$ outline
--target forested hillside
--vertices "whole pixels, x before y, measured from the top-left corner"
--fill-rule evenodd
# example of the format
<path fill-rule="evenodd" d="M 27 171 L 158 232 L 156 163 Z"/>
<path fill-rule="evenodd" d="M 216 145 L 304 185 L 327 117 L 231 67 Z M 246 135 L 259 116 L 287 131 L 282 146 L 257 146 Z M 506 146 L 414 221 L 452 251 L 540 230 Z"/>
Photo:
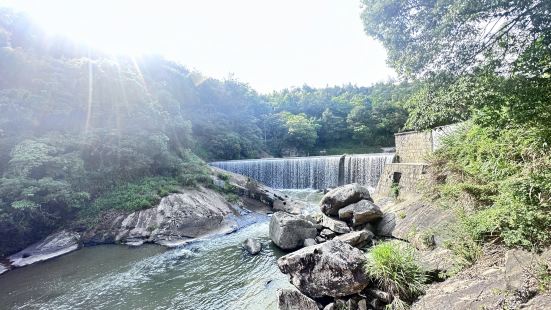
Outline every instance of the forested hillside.
<path fill-rule="evenodd" d="M 11 237 L 3 241 L 0 256 L 9 253 L 59 227 L 76 221 L 90 221 L 106 210 L 135 210 L 153 205 L 164 195 L 181 187 L 210 181 L 204 161 L 299 154 L 319 154 L 319 150 L 365 152 L 372 146 L 387 146 L 392 144 L 392 134 L 403 127 L 407 114 L 399 104 L 395 85 L 383 84 L 370 88 L 350 86 L 315 89 L 306 86 L 261 96 L 246 84 L 233 79 L 219 80 L 205 77 L 180 65 L 156 56 L 135 58 L 107 55 L 90 47 L 46 34 L 24 15 L 3 9 L 0 14 L 0 235 Z"/>

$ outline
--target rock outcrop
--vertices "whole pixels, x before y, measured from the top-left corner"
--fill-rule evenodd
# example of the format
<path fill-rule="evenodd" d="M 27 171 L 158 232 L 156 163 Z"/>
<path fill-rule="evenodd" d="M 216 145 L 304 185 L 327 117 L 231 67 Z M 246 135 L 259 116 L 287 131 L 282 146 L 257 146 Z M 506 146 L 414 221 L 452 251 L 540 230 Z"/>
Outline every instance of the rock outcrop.
<path fill-rule="evenodd" d="M 374 234 L 369 231 L 363 230 L 361 231 L 355 231 L 335 237 L 333 240 L 339 240 L 357 248 L 362 248 L 370 244 L 374 237 Z"/>
<path fill-rule="evenodd" d="M 350 226 L 349 228 L 346 222 L 335 219 L 324 215 L 322 218 L 320 223 L 322 227 L 324 227 L 336 233 L 342 234 L 347 233 L 351 231 L 351 230 Z"/>
<path fill-rule="evenodd" d="M 344 186 L 333 189 L 324 195 L 320 203 L 320 208 L 323 213 L 329 216 L 337 216 L 340 209 L 351 204 L 358 202 L 362 200 L 368 200 L 372 201 L 371 197 L 367 188 L 355 183 L 351 184 L 345 185 Z"/>
<path fill-rule="evenodd" d="M 326 296 L 333 297 L 345 296 L 357 293 L 361 291 L 368 285 L 368 281 L 363 270 L 364 255 L 361 251 L 339 240 L 333 240 L 318 245 L 307 247 L 286 255 L 278 259 L 278 266 L 282 272 L 289 275 L 291 283 L 303 293 L 314 298 L 318 298 Z"/>
<path fill-rule="evenodd" d="M 535 270 L 546 262 L 536 254 L 520 250 L 506 250 L 498 246 L 488 246 L 484 251 L 484 255 L 475 265 L 442 282 L 431 285 L 424 295 L 413 305 L 413 309 L 429 310 L 434 309 L 514 309 L 525 308 L 527 302 L 536 295 L 538 290 Z M 539 309 L 535 305 L 540 304 L 540 300 L 532 301 L 534 306 L 525 309 Z"/>
<path fill-rule="evenodd" d="M 373 222 L 381 218 L 383 214 L 379 207 L 372 202 L 368 200 L 361 200 L 361 201 L 351 204 L 343 208 L 338 211 L 339 218 L 342 220 L 351 222 L 353 226 L 359 226 L 368 223 Z"/>
<path fill-rule="evenodd" d="M 304 217 L 283 212 L 277 212 L 272 215 L 269 227 L 269 234 L 272 241 L 280 248 L 284 250 L 294 250 L 304 246 L 304 239 L 312 239 L 316 237 L 317 231 L 313 223 L 304 218 Z"/>
<path fill-rule="evenodd" d="M 63 255 L 76 250 L 80 247 L 80 234 L 72 231 L 64 230 L 50 235 L 43 240 L 32 245 L 17 253 L 10 256 L 9 257 L 10 264 L 14 267 L 21 267 Z"/>
<path fill-rule="evenodd" d="M 259 253 L 262 249 L 262 245 L 258 240 L 250 238 L 248 238 L 242 243 L 242 247 L 249 253 L 252 255 L 255 255 Z"/>
<path fill-rule="evenodd" d="M 315 301 L 303 294 L 298 291 L 289 289 L 278 289 L 277 294 L 278 310 L 317 310 L 319 309 Z"/>
<path fill-rule="evenodd" d="M 180 193 L 172 194 L 163 198 L 157 207 L 142 210 L 126 215 L 119 215 L 106 222 L 85 234 L 84 241 L 88 244 L 119 242 L 131 245 L 140 245 L 144 243 L 155 243 L 166 246 L 176 246 L 196 238 L 215 233 L 227 233 L 236 229 L 236 224 L 231 218 L 234 214 L 232 207 L 221 194 L 209 189 L 201 187 L 197 189 L 190 189 Z"/>

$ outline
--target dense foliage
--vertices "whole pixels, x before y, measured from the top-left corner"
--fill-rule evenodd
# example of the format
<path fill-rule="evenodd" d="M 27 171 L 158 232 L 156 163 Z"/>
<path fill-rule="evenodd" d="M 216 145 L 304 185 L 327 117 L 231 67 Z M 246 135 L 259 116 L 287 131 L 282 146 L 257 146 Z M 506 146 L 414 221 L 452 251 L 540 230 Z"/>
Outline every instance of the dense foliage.
<path fill-rule="evenodd" d="M 267 100 L 274 111 L 264 123 L 266 127 L 266 142 L 273 154 L 284 154 L 290 147 L 305 152 L 325 150 L 329 153 L 334 153 L 331 149 L 341 150 L 352 145 L 356 148 L 351 151 L 365 152 L 367 146 L 393 146 L 393 134 L 403 129 L 407 115 L 399 99 L 409 91 L 409 87 L 390 84 L 377 84 L 370 88 L 356 87 L 352 86 L 315 89 L 305 86 L 301 88 L 287 89 L 267 96 Z"/>
<path fill-rule="evenodd" d="M 449 139 L 433 159 L 435 188 L 433 193 L 437 199 L 460 212 L 460 228 L 452 248 L 462 253 L 467 262 L 477 258 L 477 245 L 490 238 L 500 240 L 511 246 L 521 246 L 539 249 L 550 244 L 551 210 L 551 151 L 551 132 L 548 127 L 551 122 L 551 2 L 542 0 L 526 1 L 482 1 L 466 0 L 432 1 L 388 0 L 382 1 L 362 0 L 365 5 L 363 17 L 366 32 L 383 42 L 389 53 L 389 61 L 398 71 L 403 79 L 415 79 L 416 89 L 407 100 L 406 107 L 410 113 L 407 126 L 413 128 L 425 128 L 469 119 L 465 129 Z"/>
<path fill-rule="evenodd" d="M 60 227 L 105 211 L 127 212 L 154 205 L 163 196 L 187 186 L 209 182 L 208 171 L 203 160 L 252 158 L 271 155 L 311 154 L 334 147 L 352 146 L 351 151 L 367 151 L 366 146 L 392 145 L 392 133 L 402 128 L 407 116 L 391 90 L 397 86 L 388 83 L 369 88 L 349 86 L 315 89 L 305 86 L 262 96 L 245 84 L 233 79 L 219 80 L 208 78 L 155 55 L 136 58 L 107 55 L 63 38 L 46 35 L 24 15 L 0 8 L 0 237 L 0 256 L 10 253 Z"/>

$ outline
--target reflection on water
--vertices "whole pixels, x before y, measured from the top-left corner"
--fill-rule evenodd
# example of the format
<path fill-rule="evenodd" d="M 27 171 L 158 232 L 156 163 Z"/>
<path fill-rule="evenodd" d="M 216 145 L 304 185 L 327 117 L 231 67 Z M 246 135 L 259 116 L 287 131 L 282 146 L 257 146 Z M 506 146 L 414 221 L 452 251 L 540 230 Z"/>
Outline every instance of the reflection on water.
<path fill-rule="evenodd" d="M 268 217 L 254 217 L 258 222 L 229 235 L 216 237 L 175 249 L 166 249 L 160 246 L 150 245 L 134 248 L 115 245 L 97 246 L 80 250 L 50 261 L 15 270 L 0 276 L 0 308 L 15 309 L 276 309 L 276 288 L 291 287 L 285 275 L 279 272 L 276 261 L 283 253 L 271 245 L 268 234 Z M 256 256 L 250 256 L 241 249 L 241 242 L 250 237 L 258 238 L 263 244 L 262 253 Z M 291 191 L 286 194 L 317 203 L 321 194 L 303 191 Z"/>

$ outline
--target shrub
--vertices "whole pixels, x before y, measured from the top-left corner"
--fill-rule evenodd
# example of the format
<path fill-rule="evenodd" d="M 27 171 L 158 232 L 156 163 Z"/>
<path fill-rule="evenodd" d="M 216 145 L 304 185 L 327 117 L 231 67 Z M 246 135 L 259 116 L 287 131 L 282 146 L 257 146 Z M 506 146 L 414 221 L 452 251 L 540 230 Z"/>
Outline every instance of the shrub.
<path fill-rule="evenodd" d="M 460 226 L 465 232 L 459 234 L 455 242 L 462 243 L 463 236 L 468 236 L 471 243 L 479 243 L 492 239 L 502 240 L 506 245 L 540 249 L 551 244 L 551 156 L 548 148 L 551 143 L 551 132 L 544 128 L 521 126 L 511 126 L 499 129 L 470 125 L 463 130 L 447 138 L 444 142 L 444 147 L 434 154 L 432 161 L 432 179 L 446 180 L 442 182 L 434 182 L 432 196 L 442 204 L 450 206 L 460 213 Z"/>
<path fill-rule="evenodd" d="M 125 184 L 115 187 L 115 189 L 100 196 L 95 200 L 92 206 L 95 211 L 111 210 L 135 211 L 151 207 L 160 202 L 161 198 L 173 192 L 178 192 L 178 183 L 174 178 L 156 177 L 148 177 L 136 182 Z"/>
<path fill-rule="evenodd" d="M 426 279 L 425 273 L 417 263 L 415 257 L 413 248 L 406 244 L 395 241 L 389 241 L 374 245 L 366 255 L 365 270 L 367 275 L 378 284 L 381 289 L 390 293 L 394 296 L 395 301 L 393 306 L 397 306 L 404 302 L 410 302 L 423 293 Z"/>

